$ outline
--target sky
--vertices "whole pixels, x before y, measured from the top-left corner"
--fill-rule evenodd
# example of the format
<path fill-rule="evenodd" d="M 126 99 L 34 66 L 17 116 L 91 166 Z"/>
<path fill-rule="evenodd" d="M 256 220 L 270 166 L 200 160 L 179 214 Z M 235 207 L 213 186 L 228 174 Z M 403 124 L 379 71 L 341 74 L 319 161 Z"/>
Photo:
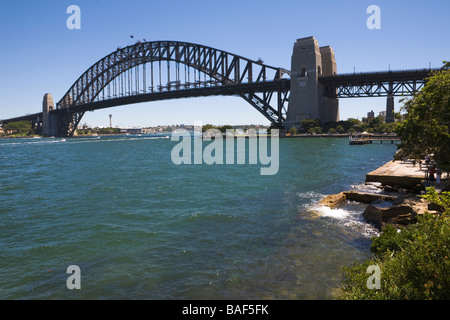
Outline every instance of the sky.
<path fill-rule="evenodd" d="M 44 93 L 51 93 L 55 101 L 59 101 L 80 75 L 96 62 L 119 47 L 124 47 L 144 38 L 148 41 L 167 40 L 190 42 L 212 47 L 256 60 L 260 57 L 268 65 L 290 69 L 293 45 L 297 39 L 314 35 L 320 46 L 330 45 L 335 53 L 338 73 L 361 72 L 442 67 L 442 60 L 450 60 L 450 18 L 450 0 L 415 1 L 411 0 L 319 0 L 311 1 L 289 0 L 266 1 L 242 0 L 222 1 L 212 0 L 168 1 L 118 0 L 22 1 L 1 1 L 0 8 L 0 120 L 41 111 Z M 267 119 L 241 98 L 217 96 L 160 101 L 115 107 L 86 113 L 81 122 L 91 126 L 109 126 L 109 114 L 112 114 L 113 126 L 127 127 L 181 124 L 192 124 L 197 121 L 219 125 L 230 124 L 269 124 Z M 386 98 L 359 98 L 339 100 L 341 119 L 365 117 L 371 109 L 377 114 L 386 107 Z M 66 11 L 71 4 L 80 7 L 81 29 L 68 29 L 66 23 L 72 14 Z M 365 23 L 372 15 L 366 11 L 371 4 L 380 7 L 380 29 L 369 29 Z M 399 110 L 401 103 L 396 98 L 395 111 Z"/>

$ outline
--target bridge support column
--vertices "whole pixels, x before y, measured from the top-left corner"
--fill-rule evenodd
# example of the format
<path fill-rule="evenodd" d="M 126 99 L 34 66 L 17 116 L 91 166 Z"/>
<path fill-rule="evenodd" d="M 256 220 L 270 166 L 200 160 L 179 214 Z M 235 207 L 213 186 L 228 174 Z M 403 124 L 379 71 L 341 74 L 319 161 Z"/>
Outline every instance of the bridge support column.
<path fill-rule="evenodd" d="M 304 119 L 316 119 L 320 120 L 322 124 L 329 121 L 339 121 L 338 99 L 325 97 L 325 89 L 319 81 L 319 76 L 324 75 L 334 75 L 337 71 L 334 53 L 330 46 L 323 47 L 319 47 L 318 43 L 314 37 L 309 37 L 298 39 L 294 45 L 291 63 L 291 79 L 289 103 L 285 126 L 287 131 L 294 126 L 300 128 L 300 121 Z"/>
<path fill-rule="evenodd" d="M 386 117 L 385 122 L 388 123 L 394 122 L 394 97 L 392 93 L 389 93 L 387 97 L 386 110 Z"/>
<path fill-rule="evenodd" d="M 61 123 L 61 116 L 58 114 L 51 113 L 55 108 L 53 99 L 51 93 L 46 93 L 43 99 L 42 130 L 42 134 L 47 137 L 54 136 L 58 136 L 60 131 Z"/>

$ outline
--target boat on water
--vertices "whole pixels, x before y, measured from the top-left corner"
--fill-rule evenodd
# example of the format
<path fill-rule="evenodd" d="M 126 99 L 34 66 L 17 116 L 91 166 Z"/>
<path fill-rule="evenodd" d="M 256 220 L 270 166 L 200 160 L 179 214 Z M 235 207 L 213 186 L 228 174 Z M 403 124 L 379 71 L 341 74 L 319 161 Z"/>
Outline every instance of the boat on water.
<path fill-rule="evenodd" d="M 349 144 L 352 145 L 361 145 L 369 143 L 371 135 L 371 134 L 367 132 L 362 132 L 364 133 L 359 133 L 350 135 L 349 138 Z"/>

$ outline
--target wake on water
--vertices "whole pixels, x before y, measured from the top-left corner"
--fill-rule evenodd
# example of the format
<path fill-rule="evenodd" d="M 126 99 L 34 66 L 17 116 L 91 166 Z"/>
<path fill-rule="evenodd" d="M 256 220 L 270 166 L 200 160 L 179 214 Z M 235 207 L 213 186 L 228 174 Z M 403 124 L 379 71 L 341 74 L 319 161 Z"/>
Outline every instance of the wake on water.
<path fill-rule="evenodd" d="M 126 140 L 128 141 L 141 140 L 153 140 L 166 139 L 171 138 L 167 135 L 163 136 L 121 136 L 112 138 L 108 136 L 99 137 L 101 136 L 81 137 L 76 137 L 68 139 L 62 138 L 54 138 L 56 137 L 46 138 L 39 137 L 33 138 L 19 138 L 18 137 L 19 141 L 11 142 L 8 138 L 1 144 L 10 146 L 17 145 L 35 145 L 54 144 L 66 142 L 71 143 L 87 143 L 110 142 L 114 142 Z"/>

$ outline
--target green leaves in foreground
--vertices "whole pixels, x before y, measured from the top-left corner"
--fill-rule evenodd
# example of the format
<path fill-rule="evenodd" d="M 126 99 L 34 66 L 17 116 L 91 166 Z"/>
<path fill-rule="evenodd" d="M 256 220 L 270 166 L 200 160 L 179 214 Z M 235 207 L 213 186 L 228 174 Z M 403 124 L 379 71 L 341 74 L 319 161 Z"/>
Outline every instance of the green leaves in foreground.
<path fill-rule="evenodd" d="M 378 299 L 401 300 L 445 300 L 450 299 L 450 221 L 448 213 L 450 206 L 450 193 L 437 194 L 433 188 L 429 188 L 425 198 L 443 206 L 445 212 L 441 214 L 432 214 L 428 213 L 418 218 L 418 223 L 398 230 L 392 226 L 387 226 L 381 235 L 372 239 L 371 250 L 374 254 L 374 258 L 344 269 L 344 280 L 341 299 L 364 300 Z M 367 280 L 372 275 L 366 272 L 371 265 L 378 265 L 381 272 L 379 289 L 368 289 Z"/>
<path fill-rule="evenodd" d="M 390 227 L 374 242 L 377 254 L 375 258 L 359 264 L 355 263 L 352 267 L 344 268 L 345 279 L 341 299 L 369 300 L 374 299 L 405 300 L 450 299 L 450 265 L 449 261 L 450 251 L 450 231 L 449 220 L 441 216 L 427 214 L 420 218 L 418 223 L 402 229 L 399 233 L 394 227 Z M 366 272 L 368 267 L 375 264 L 379 265 L 381 272 L 380 280 L 381 284 L 380 289 L 369 289 L 366 282 L 370 275 Z"/>

